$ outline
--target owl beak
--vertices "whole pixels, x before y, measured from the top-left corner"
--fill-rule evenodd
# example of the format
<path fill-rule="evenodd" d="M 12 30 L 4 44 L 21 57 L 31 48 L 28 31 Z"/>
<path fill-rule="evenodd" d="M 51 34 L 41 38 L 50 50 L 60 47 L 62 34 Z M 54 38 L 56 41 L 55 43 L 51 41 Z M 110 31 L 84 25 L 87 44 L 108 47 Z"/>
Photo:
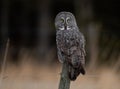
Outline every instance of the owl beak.
<path fill-rule="evenodd" d="M 66 21 L 64 25 L 65 29 L 66 31 L 67 29 L 67 25 Z"/>

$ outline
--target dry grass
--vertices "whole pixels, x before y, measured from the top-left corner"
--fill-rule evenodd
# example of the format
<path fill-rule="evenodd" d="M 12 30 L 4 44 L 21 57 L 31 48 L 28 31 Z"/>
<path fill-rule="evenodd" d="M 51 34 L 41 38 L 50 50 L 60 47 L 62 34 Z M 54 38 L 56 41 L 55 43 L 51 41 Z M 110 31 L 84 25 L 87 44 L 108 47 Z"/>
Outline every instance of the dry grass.
<path fill-rule="evenodd" d="M 54 66 L 46 66 L 43 64 L 40 66 L 34 64 L 36 63 L 31 63 L 31 57 L 26 56 L 22 58 L 20 59 L 22 59 L 20 64 L 22 65 L 17 66 L 13 65 L 9 65 L 7 64 L 6 70 L 4 70 L 6 58 L 4 58 L 4 63 L 2 68 L 1 83 L 0 89 L 58 89 L 58 86 L 60 77 L 61 67 L 60 65 Z M 110 68 L 102 67 L 104 68 L 99 68 L 95 70 L 89 71 L 91 70 L 87 69 L 87 74 L 84 76 L 79 76 L 76 81 L 72 82 L 71 81 L 70 89 L 120 89 L 120 79 L 119 75 L 116 71 L 115 68 Z"/>
<path fill-rule="evenodd" d="M 61 68 L 60 66 L 56 66 L 52 67 L 48 66 L 33 66 L 26 64 L 23 65 L 25 66 L 17 67 L 10 65 L 8 66 L 4 76 L 8 76 L 5 78 L 4 77 L 2 84 L 1 89 L 58 89 L 59 80 Z M 120 80 L 119 74 L 117 74 L 111 69 L 106 68 L 102 68 L 97 70 L 93 72 L 95 73 L 90 73 L 90 71 L 85 75 L 87 76 L 79 76 L 77 80 L 76 81 L 71 83 L 71 88 L 69 89 L 120 89 L 120 84 L 119 86 Z"/>

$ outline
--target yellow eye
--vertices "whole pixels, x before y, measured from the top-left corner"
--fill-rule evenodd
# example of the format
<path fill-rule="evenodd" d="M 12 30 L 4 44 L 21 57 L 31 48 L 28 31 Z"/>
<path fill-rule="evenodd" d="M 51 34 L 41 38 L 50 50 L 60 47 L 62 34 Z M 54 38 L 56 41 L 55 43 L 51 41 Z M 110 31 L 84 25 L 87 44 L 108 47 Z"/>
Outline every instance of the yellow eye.
<path fill-rule="evenodd" d="M 61 22 L 64 23 L 64 19 L 61 19 Z"/>
<path fill-rule="evenodd" d="M 60 20 L 63 24 L 64 22 L 64 18 L 62 16 Z"/>
<path fill-rule="evenodd" d="M 71 20 L 70 16 L 69 18 L 68 16 L 66 19 L 66 23 L 67 21 L 69 23 Z"/>

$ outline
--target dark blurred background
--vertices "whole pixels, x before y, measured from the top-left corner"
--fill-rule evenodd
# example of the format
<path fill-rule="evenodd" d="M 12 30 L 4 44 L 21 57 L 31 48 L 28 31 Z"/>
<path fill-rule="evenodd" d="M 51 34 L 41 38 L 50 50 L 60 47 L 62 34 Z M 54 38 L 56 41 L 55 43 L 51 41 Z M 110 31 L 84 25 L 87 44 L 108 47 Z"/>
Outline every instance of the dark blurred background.
<path fill-rule="evenodd" d="M 29 55 L 27 56 L 32 58 L 31 59 L 27 58 L 23 61 L 30 61 L 34 62 L 38 64 L 48 64 L 52 65 L 57 63 L 58 62 L 57 58 L 56 47 L 56 31 L 54 25 L 54 21 L 56 14 L 62 11 L 67 11 L 72 12 L 75 16 L 79 27 L 81 32 L 85 35 L 86 43 L 86 50 L 87 54 L 86 59 L 86 63 L 89 68 L 95 68 L 95 66 L 107 65 L 108 66 L 113 66 L 117 69 L 119 69 L 120 67 L 119 62 L 120 64 L 120 9 L 120 4 L 119 0 L 0 0 L 0 64 L 1 62 L 2 64 L 5 51 L 7 40 L 9 37 L 10 41 L 9 48 L 9 52 L 7 58 L 7 62 L 12 63 L 18 65 L 20 64 L 24 55 Z"/>

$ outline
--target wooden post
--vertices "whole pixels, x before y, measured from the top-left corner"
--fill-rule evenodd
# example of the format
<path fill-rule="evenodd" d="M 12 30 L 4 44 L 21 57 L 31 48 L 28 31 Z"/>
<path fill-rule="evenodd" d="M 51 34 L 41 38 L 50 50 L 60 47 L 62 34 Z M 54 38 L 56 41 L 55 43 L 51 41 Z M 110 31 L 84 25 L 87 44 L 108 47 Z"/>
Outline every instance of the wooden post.
<path fill-rule="evenodd" d="M 63 63 L 62 67 L 62 71 L 59 85 L 59 89 L 69 89 L 70 87 L 70 80 L 68 74 L 68 64 L 67 63 Z"/>

